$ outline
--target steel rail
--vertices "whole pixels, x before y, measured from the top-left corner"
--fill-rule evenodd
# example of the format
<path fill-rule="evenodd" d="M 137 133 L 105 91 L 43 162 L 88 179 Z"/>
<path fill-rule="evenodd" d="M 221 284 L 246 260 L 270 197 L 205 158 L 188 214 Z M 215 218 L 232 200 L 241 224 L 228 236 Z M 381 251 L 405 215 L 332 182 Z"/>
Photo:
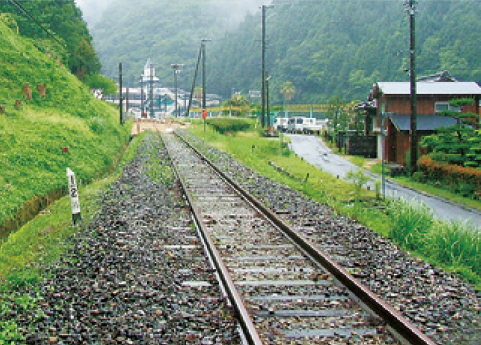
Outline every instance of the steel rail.
<path fill-rule="evenodd" d="M 243 301 L 228 270 L 223 261 L 211 237 L 203 225 L 200 217 L 201 213 L 195 205 L 191 193 L 188 191 L 186 183 L 174 164 L 172 164 L 173 169 L 180 182 L 181 187 L 186 197 L 191 209 L 195 221 L 205 242 L 211 256 L 224 286 L 234 308 L 239 318 L 240 324 L 250 345 L 263 345 L 263 344 L 250 316 L 243 303 Z M 168 147 L 164 144 L 170 157 L 171 157 Z"/>
<path fill-rule="evenodd" d="M 411 345 L 437 345 L 434 341 L 421 332 L 417 327 L 405 318 L 397 311 L 371 291 L 363 284 L 351 275 L 325 253 L 317 248 L 301 235 L 290 227 L 259 200 L 225 174 L 212 162 L 196 148 L 183 138 L 176 134 L 180 138 L 190 147 L 224 179 L 230 184 L 245 198 L 254 205 L 262 212 L 277 226 L 301 248 L 328 271 L 335 276 L 337 280 L 347 288 L 363 303 L 374 313 L 384 320 L 395 332 Z"/>

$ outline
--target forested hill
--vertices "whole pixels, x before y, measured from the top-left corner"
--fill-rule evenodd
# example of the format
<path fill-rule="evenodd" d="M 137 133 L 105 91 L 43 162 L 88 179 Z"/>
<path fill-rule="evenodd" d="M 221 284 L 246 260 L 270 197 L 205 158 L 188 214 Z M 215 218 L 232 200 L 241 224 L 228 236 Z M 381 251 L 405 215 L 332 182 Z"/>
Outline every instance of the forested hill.
<path fill-rule="evenodd" d="M 315 102 L 324 101 L 337 94 L 346 100 L 364 99 L 373 83 L 378 80 L 408 81 L 409 23 L 402 1 L 326 0 L 298 1 L 273 0 L 274 7 L 267 10 L 267 68 L 272 77 L 270 85 L 272 102 L 281 102 L 280 85 L 287 81 L 292 81 L 297 90 L 292 102 Z M 233 90 L 244 92 L 260 89 L 261 61 L 261 13 L 247 16 L 242 24 L 228 31 L 229 17 L 218 14 L 213 7 L 205 6 L 211 1 L 135 1 L 119 0 L 108 9 L 102 22 L 93 28 L 92 34 L 106 73 L 112 76 L 120 60 L 127 66 L 128 73 L 140 73 L 147 58 L 152 57 L 164 83 L 170 85 L 173 78 L 170 63 L 185 63 L 180 86 L 189 89 L 201 37 L 208 37 L 214 40 L 207 45 L 208 91 L 229 98 Z M 419 1 L 416 18 L 417 54 L 417 74 L 424 75 L 447 69 L 456 79 L 481 82 L 481 54 L 477 36 L 481 30 L 481 7 L 479 1 L 427 1 Z"/>
<path fill-rule="evenodd" d="M 0 14 L 4 22 L 10 23 L 10 27 L 16 32 L 23 36 L 31 38 L 37 48 L 43 52 L 51 54 L 56 58 L 60 59 L 62 63 L 69 66 L 71 71 L 81 79 L 86 75 L 100 72 L 101 67 L 99 59 L 92 45 L 92 38 L 82 17 L 82 13 L 73 0 L 43 0 L 41 1 L 0 1 Z"/>
<path fill-rule="evenodd" d="M 408 63 L 409 57 L 409 19 L 404 10 L 403 1 L 360 1 L 274 1 L 274 7 L 269 9 L 266 24 L 268 41 L 267 56 L 267 68 L 272 77 L 271 84 L 273 101 L 280 101 L 279 85 L 291 80 L 297 89 L 293 102 L 309 102 L 324 101 L 337 94 L 346 100 L 365 99 L 373 83 L 377 81 L 409 81 Z M 481 5 L 479 1 L 420 1 L 416 17 L 417 53 L 417 71 L 419 76 L 446 69 L 454 76 L 462 80 L 481 81 L 481 48 L 477 34 L 481 31 Z M 217 82 L 210 86 L 223 95 L 229 95 L 233 86 L 243 91 L 260 88 L 260 43 L 255 41 L 261 37 L 260 17 L 249 17 L 238 30 L 227 35 L 216 45 L 211 57 L 212 65 L 211 78 Z"/>
<path fill-rule="evenodd" d="M 136 86 L 148 58 L 150 57 L 156 69 L 156 74 L 164 85 L 173 86 L 173 75 L 171 64 L 184 64 L 182 71 L 178 78 L 180 88 L 190 88 L 202 38 L 208 38 L 217 41 L 231 25 L 235 17 L 235 6 L 229 6 L 230 1 L 214 1 L 182 0 L 178 1 L 162 0 L 155 1 L 149 0 L 117 0 L 106 9 L 100 22 L 96 23 L 92 29 L 96 48 L 102 61 L 104 74 L 113 78 L 117 77 L 119 61 L 123 63 L 124 81 L 132 87 Z"/>

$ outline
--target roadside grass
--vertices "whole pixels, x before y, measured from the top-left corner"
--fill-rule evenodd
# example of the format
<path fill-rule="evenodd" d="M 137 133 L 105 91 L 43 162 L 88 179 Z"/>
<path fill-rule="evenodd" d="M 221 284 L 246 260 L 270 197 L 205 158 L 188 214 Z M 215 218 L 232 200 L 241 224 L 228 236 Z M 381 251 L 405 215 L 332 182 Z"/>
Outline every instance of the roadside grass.
<path fill-rule="evenodd" d="M 468 198 L 462 196 L 426 183 L 422 183 L 405 176 L 399 176 L 393 177 L 389 176 L 389 169 L 385 167 L 385 176 L 390 179 L 394 180 L 401 185 L 415 189 L 435 196 L 438 196 L 457 203 L 476 209 L 481 210 L 481 201 Z M 342 156 L 347 159 L 357 166 L 366 168 L 375 173 L 381 175 L 382 173 L 382 164 L 378 162 L 374 164 L 368 164 L 373 160 L 364 157 L 345 155 Z"/>
<path fill-rule="evenodd" d="M 204 132 L 202 127 L 194 124 L 189 131 L 210 145 L 226 152 L 260 174 L 287 185 L 313 199 L 331 206 L 338 214 L 347 216 L 370 228 L 381 235 L 390 238 L 403 249 L 449 272 L 455 273 L 481 290 L 481 233 L 475 230 L 473 225 L 459 222 L 443 222 L 435 219 L 427 207 L 403 200 L 388 200 L 384 202 L 376 200 L 374 191 L 359 190 L 354 184 L 345 182 L 309 164 L 291 152 L 280 153 L 280 139 L 263 138 L 258 132 L 246 134 L 241 132 L 224 136 L 209 128 Z M 273 162 L 291 174 L 292 178 L 278 171 L 268 163 Z M 365 164 L 364 159 L 359 159 L 358 164 Z M 356 181 L 363 180 L 360 175 Z M 310 177 L 305 180 L 308 172 Z M 360 200 L 356 200 L 359 194 Z"/>

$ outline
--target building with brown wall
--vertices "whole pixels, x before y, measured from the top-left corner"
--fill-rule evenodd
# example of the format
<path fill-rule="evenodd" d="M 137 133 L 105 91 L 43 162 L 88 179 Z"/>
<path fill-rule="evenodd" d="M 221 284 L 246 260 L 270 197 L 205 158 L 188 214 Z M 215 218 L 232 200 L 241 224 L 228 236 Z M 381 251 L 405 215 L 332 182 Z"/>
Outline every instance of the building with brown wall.
<path fill-rule="evenodd" d="M 384 160 L 406 166 L 406 154 L 410 149 L 410 123 L 411 111 L 410 82 L 378 82 L 374 86 L 369 98 L 374 101 L 376 110 L 375 120 L 373 124 L 372 132 L 378 134 L 378 158 L 382 159 L 382 135 L 381 128 L 385 129 Z M 479 114 L 480 109 L 479 104 L 481 96 L 481 88 L 476 82 L 458 82 L 453 79 L 450 81 L 417 81 L 417 106 L 418 138 L 419 142 L 425 136 L 430 135 L 438 128 L 455 124 L 456 119 L 438 115 L 443 110 L 452 110 Z M 453 109 L 449 105 L 449 101 L 456 98 L 474 98 L 474 105 L 466 106 L 461 109 Z"/>

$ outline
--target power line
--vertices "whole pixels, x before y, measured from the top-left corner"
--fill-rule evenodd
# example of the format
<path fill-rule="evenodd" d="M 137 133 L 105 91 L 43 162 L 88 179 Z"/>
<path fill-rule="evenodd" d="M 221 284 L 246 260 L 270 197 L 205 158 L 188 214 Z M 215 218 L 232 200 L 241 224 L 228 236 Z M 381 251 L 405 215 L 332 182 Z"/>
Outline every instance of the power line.
<path fill-rule="evenodd" d="M 33 21 L 34 21 L 36 25 L 42 29 L 45 33 L 51 37 L 60 45 L 65 48 L 67 47 L 57 39 L 54 34 L 50 33 L 52 32 L 46 28 L 22 6 L 16 1 L 14 0 L 9 0 L 12 4 L 22 11 L 28 17 Z"/>

